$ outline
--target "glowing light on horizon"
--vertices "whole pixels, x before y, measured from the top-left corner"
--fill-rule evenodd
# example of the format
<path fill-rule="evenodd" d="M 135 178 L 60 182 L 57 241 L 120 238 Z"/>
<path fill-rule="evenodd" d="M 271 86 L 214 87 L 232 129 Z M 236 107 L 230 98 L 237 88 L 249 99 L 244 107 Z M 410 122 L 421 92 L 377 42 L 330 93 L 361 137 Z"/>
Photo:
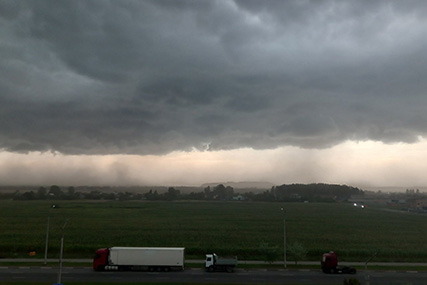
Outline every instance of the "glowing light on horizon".
<path fill-rule="evenodd" d="M 361 185 L 384 186 L 422 186 L 427 185 L 425 174 L 427 167 L 424 162 L 427 158 L 427 141 L 421 137 L 418 143 L 410 144 L 401 143 L 393 144 L 370 141 L 357 142 L 348 141 L 327 149 L 303 149 L 289 146 L 266 150 L 255 150 L 248 148 L 223 151 L 201 151 L 193 150 L 189 152 L 176 151 L 162 156 L 150 155 L 68 155 L 48 152 L 44 153 L 38 152 L 23 154 L 4 151 L 0 152 L 0 178 L 3 184 L 8 185 L 123 185 L 188 185 L 197 186 L 203 183 L 221 181 L 268 181 L 277 185 L 289 183 L 313 183 L 317 182 L 347 184 L 355 186 Z"/>

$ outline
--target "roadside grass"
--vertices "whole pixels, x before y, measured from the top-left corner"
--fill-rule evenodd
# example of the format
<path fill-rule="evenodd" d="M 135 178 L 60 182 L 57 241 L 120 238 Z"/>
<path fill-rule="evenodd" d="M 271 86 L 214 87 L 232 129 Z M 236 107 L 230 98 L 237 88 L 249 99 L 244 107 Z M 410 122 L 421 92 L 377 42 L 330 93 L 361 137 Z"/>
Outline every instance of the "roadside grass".
<path fill-rule="evenodd" d="M 363 209 L 354 207 L 347 203 L 278 203 L 256 202 L 204 202 L 90 201 L 20 201 L 0 200 L 0 257 L 12 258 L 19 257 L 28 257 L 29 252 L 36 252 L 35 258 L 43 258 L 45 245 L 47 218 L 50 214 L 49 248 L 48 258 L 57 258 L 59 253 L 61 229 L 66 219 L 70 219 L 64 231 L 64 258 L 92 258 L 96 249 L 113 246 L 127 246 L 186 247 L 186 259 L 203 259 L 206 252 L 215 252 L 220 255 L 238 256 L 240 260 L 264 260 L 258 246 L 263 242 L 277 246 L 279 252 L 283 252 L 283 213 L 280 208 L 286 208 L 286 228 L 288 244 L 298 241 L 307 249 L 307 260 L 319 260 L 323 253 L 333 250 L 339 255 L 340 261 L 355 261 L 364 262 L 376 253 L 375 261 L 416 262 L 423 262 L 427 260 L 427 244 L 424 237 L 427 236 L 426 215 L 385 211 L 371 207 Z M 53 204 L 57 205 L 55 209 L 49 208 Z"/>

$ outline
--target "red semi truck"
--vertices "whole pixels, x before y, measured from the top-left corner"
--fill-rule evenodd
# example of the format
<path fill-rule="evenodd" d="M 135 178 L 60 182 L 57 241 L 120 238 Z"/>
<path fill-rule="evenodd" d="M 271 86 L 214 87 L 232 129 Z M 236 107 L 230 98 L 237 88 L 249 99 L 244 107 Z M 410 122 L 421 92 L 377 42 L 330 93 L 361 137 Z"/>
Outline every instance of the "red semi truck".
<path fill-rule="evenodd" d="M 140 270 L 159 271 L 184 270 L 184 265 L 185 261 L 184 254 L 185 248 L 173 248 L 167 247 L 163 248 L 145 247 L 113 247 L 109 248 L 97 249 L 93 262 L 93 269 L 97 271 L 110 270 Z"/>
<path fill-rule="evenodd" d="M 322 257 L 321 264 L 322 271 L 325 273 L 343 274 L 344 273 L 351 274 L 355 274 L 356 273 L 356 269 L 351 267 L 343 266 L 345 267 L 338 267 L 338 258 L 336 253 L 332 251 L 328 252 L 330 253 L 324 253 Z"/>

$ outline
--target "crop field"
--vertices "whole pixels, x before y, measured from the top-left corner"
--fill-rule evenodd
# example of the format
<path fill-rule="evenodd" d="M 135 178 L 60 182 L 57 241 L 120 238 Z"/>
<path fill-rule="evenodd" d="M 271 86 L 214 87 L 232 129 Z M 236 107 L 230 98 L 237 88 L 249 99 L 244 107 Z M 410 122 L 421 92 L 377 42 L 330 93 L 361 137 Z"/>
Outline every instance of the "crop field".
<path fill-rule="evenodd" d="M 376 253 L 375 261 L 427 261 L 427 215 L 388 211 L 374 208 L 358 208 L 346 203 L 278 203 L 256 202 L 147 202 L 135 201 L 131 202 L 107 201 L 17 201 L 1 200 L 0 205 L 0 257 L 28 257 L 29 252 L 36 251 L 36 258 L 43 258 L 44 254 L 47 220 L 50 215 L 49 248 L 48 258 L 58 257 L 60 245 L 61 229 L 67 219 L 69 220 L 64 230 L 64 258 L 91 258 L 97 248 L 116 246 L 186 247 L 186 259 L 203 259 L 206 252 L 215 252 L 222 255 L 237 255 L 239 259 L 262 259 L 259 248 L 261 243 L 266 243 L 270 246 L 277 246 L 278 252 L 283 252 L 283 212 L 280 207 L 285 208 L 287 245 L 298 242 L 308 251 L 306 260 L 319 260 L 322 253 L 333 250 L 338 253 L 341 261 L 365 261 Z M 58 206 L 53 209 L 49 207 L 53 204 Z"/>

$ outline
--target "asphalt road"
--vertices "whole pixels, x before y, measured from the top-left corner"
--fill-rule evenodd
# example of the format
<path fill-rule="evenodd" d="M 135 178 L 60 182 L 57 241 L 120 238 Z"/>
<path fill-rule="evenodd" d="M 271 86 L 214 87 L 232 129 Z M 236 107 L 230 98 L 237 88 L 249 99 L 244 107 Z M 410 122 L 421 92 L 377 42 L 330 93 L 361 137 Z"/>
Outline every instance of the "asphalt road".
<path fill-rule="evenodd" d="M 360 271 L 354 275 L 334 275 L 324 274 L 319 270 L 264 270 L 256 269 L 250 270 L 238 269 L 233 273 L 208 273 L 201 269 L 186 269 L 185 271 L 171 272 L 96 272 L 88 267 L 64 267 L 62 272 L 61 279 L 62 283 L 71 282 L 138 282 L 171 283 L 178 282 L 203 284 L 204 283 L 228 283 L 253 284 L 257 283 L 270 284 L 343 284 L 344 279 L 352 278 L 356 278 L 363 284 L 367 284 L 368 279 L 370 284 L 427 284 L 427 272 L 405 271 L 400 272 L 388 271 Z M 0 283 L 5 282 L 16 282 L 20 281 L 33 282 L 50 282 L 54 283 L 58 281 L 58 275 L 59 271 L 58 267 L 22 266 L 4 266 L 0 268 Z"/>
<path fill-rule="evenodd" d="M 373 261 L 368 263 L 368 267 L 371 266 L 393 266 L 391 267 L 402 266 L 409 267 L 411 266 L 418 267 L 422 266 L 427 268 L 427 263 L 405 262 L 377 262 Z M 0 258 L 0 263 L 41 263 L 45 260 L 41 258 Z M 68 259 L 64 258 L 63 261 L 65 263 L 83 263 L 92 264 L 93 259 Z M 365 262 L 346 262 L 340 261 L 339 264 L 341 266 L 365 266 Z M 251 261 L 243 260 L 239 260 L 238 263 L 241 264 L 269 264 L 266 262 L 249 260 Z M 305 265 L 316 265 L 320 266 L 320 260 L 318 261 L 299 261 L 298 264 Z M 190 260 L 186 259 L 185 262 L 188 263 L 200 264 L 201 266 L 204 262 L 204 260 Z M 58 258 L 48 258 L 47 260 L 48 264 L 57 263 L 59 262 Z M 276 261 L 271 264 L 276 264 L 283 265 L 283 261 Z M 287 264 L 295 264 L 291 261 L 288 261 Z"/>

